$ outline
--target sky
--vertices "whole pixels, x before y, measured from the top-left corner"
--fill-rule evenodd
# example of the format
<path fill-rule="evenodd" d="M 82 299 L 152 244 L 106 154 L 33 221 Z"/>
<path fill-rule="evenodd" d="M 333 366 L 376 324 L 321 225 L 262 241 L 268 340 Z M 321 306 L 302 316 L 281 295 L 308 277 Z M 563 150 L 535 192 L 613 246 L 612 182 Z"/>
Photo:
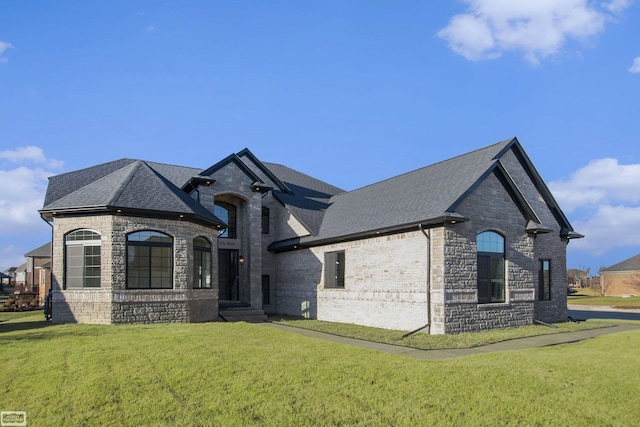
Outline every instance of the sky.
<path fill-rule="evenodd" d="M 127 157 L 204 169 L 246 146 L 263 161 L 280 163 L 347 190 L 351 190 L 517 136 L 576 231 L 587 237 L 569 242 L 568 268 L 591 268 L 591 273 L 640 253 L 640 3 L 633 0 L 587 0 L 329 1 L 126 1 L 92 2 L 67 0 L 16 2 L 0 0 L 0 271 L 23 263 L 25 253 L 51 240 L 51 226 L 39 217 L 49 176 Z"/>

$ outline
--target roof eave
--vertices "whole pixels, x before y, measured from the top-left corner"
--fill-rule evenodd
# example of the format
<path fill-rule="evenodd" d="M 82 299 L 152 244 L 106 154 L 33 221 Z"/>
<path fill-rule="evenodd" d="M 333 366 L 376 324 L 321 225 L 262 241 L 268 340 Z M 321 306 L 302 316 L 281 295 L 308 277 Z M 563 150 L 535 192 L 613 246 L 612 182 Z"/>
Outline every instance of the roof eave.
<path fill-rule="evenodd" d="M 294 238 L 272 243 L 268 248 L 269 251 L 276 252 L 284 252 L 306 248 L 314 247 L 343 242 L 359 240 L 377 237 L 422 229 L 431 228 L 446 224 L 454 224 L 468 221 L 468 218 L 456 213 L 446 211 L 443 215 L 433 218 L 401 225 L 386 227 L 340 236 L 318 239 L 311 236 L 299 237 Z"/>

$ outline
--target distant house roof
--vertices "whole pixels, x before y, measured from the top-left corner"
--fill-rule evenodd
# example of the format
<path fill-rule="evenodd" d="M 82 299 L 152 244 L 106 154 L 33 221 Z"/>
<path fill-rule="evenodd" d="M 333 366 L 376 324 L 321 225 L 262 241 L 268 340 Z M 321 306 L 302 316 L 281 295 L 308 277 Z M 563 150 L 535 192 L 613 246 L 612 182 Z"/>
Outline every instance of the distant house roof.
<path fill-rule="evenodd" d="M 51 253 L 52 247 L 51 242 L 48 242 L 37 248 L 32 250 L 24 255 L 25 257 L 36 258 L 47 258 L 51 257 Z"/>
<path fill-rule="evenodd" d="M 606 268 L 602 269 L 602 271 L 607 272 L 621 272 L 640 271 L 640 254 L 632 257 L 614 265 Z"/>

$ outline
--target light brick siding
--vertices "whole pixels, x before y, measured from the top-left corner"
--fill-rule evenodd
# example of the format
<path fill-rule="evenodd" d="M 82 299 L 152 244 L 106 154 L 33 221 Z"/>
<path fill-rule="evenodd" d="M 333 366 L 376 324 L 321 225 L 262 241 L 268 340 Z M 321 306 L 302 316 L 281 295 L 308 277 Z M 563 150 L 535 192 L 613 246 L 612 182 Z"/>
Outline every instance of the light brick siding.
<path fill-rule="evenodd" d="M 424 234 L 417 230 L 412 232 L 343 243 L 284 253 L 277 255 L 277 273 L 278 281 L 276 289 L 277 311 L 282 313 L 338 322 L 353 323 L 383 328 L 407 330 L 423 326 L 428 322 L 427 283 L 428 241 Z M 325 289 L 323 264 L 325 252 L 345 251 L 345 289 Z"/>
<path fill-rule="evenodd" d="M 193 275 L 193 238 L 204 236 L 215 244 L 215 235 L 212 229 L 185 221 L 118 216 L 88 216 L 73 218 L 54 218 L 53 255 L 54 259 L 53 268 L 53 322 L 113 323 L 188 322 L 215 320 L 218 316 L 216 280 L 213 289 L 192 289 Z M 126 288 L 126 237 L 129 232 L 153 229 L 173 236 L 173 289 L 135 290 Z M 66 234 L 77 229 L 90 229 L 101 234 L 101 288 L 92 288 L 64 290 L 64 240 Z M 216 258 L 214 258 L 212 274 L 217 277 Z"/>

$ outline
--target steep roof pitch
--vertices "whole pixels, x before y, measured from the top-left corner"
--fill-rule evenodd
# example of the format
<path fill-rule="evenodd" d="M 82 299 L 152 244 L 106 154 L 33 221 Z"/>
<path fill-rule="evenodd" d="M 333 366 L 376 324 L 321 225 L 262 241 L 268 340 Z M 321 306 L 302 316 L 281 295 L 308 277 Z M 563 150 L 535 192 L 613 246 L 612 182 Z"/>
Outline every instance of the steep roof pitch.
<path fill-rule="evenodd" d="M 501 156 L 510 149 L 516 150 L 523 160 L 528 160 L 517 139 L 512 138 L 469 153 L 352 191 L 338 194 L 326 201 L 326 207 L 318 233 L 312 236 L 275 243 L 270 248 L 274 250 L 286 250 L 298 245 L 313 245 L 333 241 L 391 232 L 410 227 L 466 220 L 454 211 L 463 199 L 491 173 L 497 173 L 505 183 L 506 187 L 529 221 L 526 231 L 535 232 L 547 232 L 551 230 L 542 225 L 499 161 Z M 557 217 L 562 228 L 567 230 L 566 234 L 574 231 L 555 203 L 550 193 L 529 161 L 525 166 L 539 188 L 547 191 L 543 196 L 552 209 L 560 213 Z"/>
<path fill-rule="evenodd" d="M 628 259 L 614 265 L 606 268 L 601 271 L 608 272 L 619 272 L 636 271 L 640 271 L 640 254 L 632 257 Z"/>
<path fill-rule="evenodd" d="M 192 177 L 197 169 L 178 167 L 135 160 L 113 162 L 84 170 L 74 173 L 66 174 L 60 179 L 50 179 L 51 195 L 40 213 L 47 218 L 55 212 L 71 212 L 112 211 L 118 209 L 126 209 L 132 211 L 185 216 L 194 220 L 212 225 L 223 225 L 223 222 L 181 190 L 178 185 Z M 72 192 L 61 191 L 56 187 L 67 184 Z M 63 195 L 55 200 L 53 195 Z M 156 169 L 162 170 L 164 174 L 159 173 Z M 117 169 L 114 165 L 121 166 Z"/>
<path fill-rule="evenodd" d="M 277 189 L 272 190 L 274 197 L 279 201 L 313 234 L 317 235 L 320 229 L 326 211 L 330 205 L 330 201 L 332 197 L 338 194 L 344 193 L 344 190 L 304 174 L 282 165 L 273 163 L 264 163 L 264 165 L 280 179 L 286 186 L 289 191 L 285 191 Z"/>

